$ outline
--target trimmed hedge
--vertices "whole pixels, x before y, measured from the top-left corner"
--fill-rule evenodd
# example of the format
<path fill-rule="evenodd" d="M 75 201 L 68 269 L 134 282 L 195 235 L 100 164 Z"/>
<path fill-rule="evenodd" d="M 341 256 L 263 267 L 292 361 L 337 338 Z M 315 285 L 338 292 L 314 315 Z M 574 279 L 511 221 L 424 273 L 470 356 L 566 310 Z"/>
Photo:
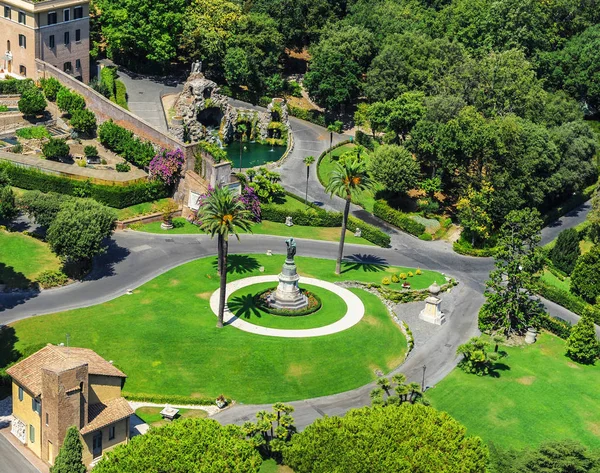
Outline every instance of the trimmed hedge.
<path fill-rule="evenodd" d="M 479 249 L 473 248 L 469 245 L 462 244 L 460 240 L 453 243 L 453 249 L 456 253 L 467 256 L 482 257 L 493 257 L 497 251 L 497 247 Z"/>
<path fill-rule="evenodd" d="M 327 125 L 324 113 L 317 110 L 308 110 L 287 104 L 288 106 L 288 113 L 292 116 L 297 118 L 303 120 L 316 124 L 325 128 Z"/>
<path fill-rule="evenodd" d="M 178 395 L 143 394 L 134 394 L 125 392 L 124 397 L 130 401 L 149 402 L 159 404 L 191 405 L 216 405 L 215 403 L 216 399 L 212 398 L 195 398 Z M 227 405 L 232 402 L 231 398 L 226 397 Z"/>
<path fill-rule="evenodd" d="M 17 79 L 8 79 L 4 80 L 0 80 L 0 94 L 12 95 L 15 94 L 20 94 L 26 89 L 33 87 L 35 85 L 32 79 L 19 80 Z"/>
<path fill-rule="evenodd" d="M 581 316 L 582 316 L 585 310 L 588 309 L 596 324 L 600 324 L 600 308 L 591 305 L 569 292 L 548 284 L 543 281 L 539 280 L 537 284 L 537 293 L 541 296 Z"/>
<path fill-rule="evenodd" d="M 357 228 L 360 228 L 362 233 L 362 238 L 381 247 L 386 248 L 390 247 L 391 240 L 389 235 L 376 227 L 361 220 L 353 216 L 349 216 L 347 224 L 347 229 L 352 232 L 355 232 Z"/>
<path fill-rule="evenodd" d="M 383 200 L 378 200 L 374 203 L 373 212 L 374 215 L 408 233 L 418 237 L 424 233 L 425 233 L 426 228 L 422 223 L 417 222 L 401 212 L 396 210 L 391 207 Z"/>
<path fill-rule="evenodd" d="M 117 186 L 93 184 L 89 181 L 82 181 L 46 174 L 35 169 L 16 166 L 6 162 L 0 162 L 0 170 L 6 171 L 13 186 L 30 190 L 37 189 L 44 193 L 53 192 L 79 197 L 90 197 L 107 206 L 120 209 L 141 203 L 170 196 L 170 189 L 159 181 L 153 181 L 131 184 L 127 186 Z"/>
<path fill-rule="evenodd" d="M 142 169 L 147 166 L 154 157 L 156 153 L 154 147 L 150 142 L 141 140 L 135 136 L 132 132 L 110 120 L 103 123 L 98 129 L 98 137 L 100 142 L 108 149 L 123 157 L 124 159 L 137 167 Z"/>
<path fill-rule="evenodd" d="M 545 329 L 563 339 L 567 339 L 570 335 L 571 329 L 571 325 L 569 322 L 546 315 L 542 315 L 539 319 L 539 327 Z"/>

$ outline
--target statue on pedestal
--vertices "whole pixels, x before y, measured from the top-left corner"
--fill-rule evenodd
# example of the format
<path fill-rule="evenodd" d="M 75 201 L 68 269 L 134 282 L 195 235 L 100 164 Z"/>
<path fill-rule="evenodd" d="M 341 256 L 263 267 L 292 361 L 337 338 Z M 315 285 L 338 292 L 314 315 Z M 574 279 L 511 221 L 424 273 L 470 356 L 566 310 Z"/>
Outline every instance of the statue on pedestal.
<path fill-rule="evenodd" d="M 286 240 L 287 252 L 287 256 L 283 266 L 282 271 L 279 275 L 279 283 L 275 291 L 271 294 L 269 302 L 272 307 L 280 309 L 297 310 L 304 308 L 308 306 L 308 299 L 306 295 L 302 293 L 298 286 L 299 277 L 294 260 L 296 252 L 296 243 L 293 237 Z"/>
<path fill-rule="evenodd" d="M 291 261 L 293 262 L 295 254 L 296 254 L 296 243 L 293 237 L 290 238 L 286 240 L 287 250 L 287 260 Z"/>

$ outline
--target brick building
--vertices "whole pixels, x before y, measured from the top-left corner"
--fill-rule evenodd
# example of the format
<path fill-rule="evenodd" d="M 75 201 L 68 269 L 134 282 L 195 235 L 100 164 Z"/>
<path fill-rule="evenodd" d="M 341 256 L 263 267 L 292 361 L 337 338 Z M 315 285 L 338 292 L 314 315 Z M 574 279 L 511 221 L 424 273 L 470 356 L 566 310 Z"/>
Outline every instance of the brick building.
<path fill-rule="evenodd" d="M 49 464 L 53 464 L 69 427 L 75 426 L 79 429 L 83 442 L 83 462 L 88 467 L 104 453 L 119 444 L 128 442 L 130 425 L 129 419 L 133 411 L 127 402 L 120 394 L 126 375 L 93 351 L 88 349 L 49 345 L 6 370 L 13 380 L 12 392 L 13 418 L 11 432 L 40 458 Z"/>
<path fill-rule="evenodd" d="M 88 83 L 90 78 L 89 35 L 89 0 L 44 0 L 40 1 L 22 0 L 0 0 L 0 71 L 14 75 L 37 79 L 37 73 L 35 59 L 40 59 Z"/>

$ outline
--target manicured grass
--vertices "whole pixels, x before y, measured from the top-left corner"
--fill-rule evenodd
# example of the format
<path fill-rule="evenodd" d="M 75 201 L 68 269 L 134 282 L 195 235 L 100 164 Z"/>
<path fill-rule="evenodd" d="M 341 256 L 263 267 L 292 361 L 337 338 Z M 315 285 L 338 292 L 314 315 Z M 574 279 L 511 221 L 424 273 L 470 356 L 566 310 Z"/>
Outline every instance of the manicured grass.
<path fill-rule="evenodd" d="M 261 234 L 329 241 L 339 241 L 341 230 L 339 227 L 318 227 L 300 226 L 296 225 L 289 227 L 282 223 L 264 221 L 252 226 L 252 234 Z M 190 223 L 184 218 L 174 218 L 175 229 L 167 230 L 161 229 L 161 222 L 154 222 L 143 225 L 139 227 L 134 227 L 135 230 L 149 233 L 172 234 L 201 234 L 203 233 L 197 226 Z M 346 234 L 345 242 L 351 244 L 358 244 L 376 246 L 364 238 L 356 238 L 352 232 L 347 231 Z"/>
<path fill-rule="evenodd" d="M 148 215 L 153 213 L 160 212 L 165 204 L 172 199 L 168 198 L 164 198 L 149 202 L 142 203 L 132 206 L 128 207 L 118 210 L 118 219 L 123 220 L 145 215 Z"/>
<path fill-rule="evenodd" d="M 259 473 L 293 473 L 293 471 L 290 467 L 282 465 L 278 465 L 274 459 L 270 459 L 263 462 L 259 471 Z"/>
<path fill-rule="evenodd" d="M 468 434 L 481 436 L 486 442 L 492 442 L 504 448 L 521 448 L 527 446 L 536 446 L 544 441 L 566 439 L 578 440 L 589 447 L 600 448 L 600 397 L 597 392 L 600 381 L 600 364 L 589 366 L 576 364 L 565 356 L 565 341 L 543 332 L 533 346 L 503 347 L 509 355 L 499 361 L 507 367 L 498 371 L 499 377 L 478 377 L 456 369 L 427 394 L 434 407 L 446 411 L 468 428 Z"/>
<path fill-rule="evenodd" d="M 400 364 L 406 352 L 406 340 L 380 300 L 374 295 L 359 289 L 352 290 L 365 304 L 366 313 L 361 322 L 349 329 L 329 336 L 298 339 L 268 337 L 247 333 L 230 326 L 216 329 L 216 317 L 209 307 L 209 298 L 219 285 L 215 256 L 191 262 L 173 269 L 138 288 L 133 293 L 96 306 L 22 320 L 14 324 L 19 349 L 36 344 L 64 342 L 65 333 L 69 333 L 71 345 L 91 348 L 107 359 L 113 360 L 128 376 L 123 393 L 180 395 L 192 398 L 214 398 L 222 394 L 245 403 L 263 403 L 308 398 L 341 392 L 361 386 L 376 378 L 375 369 L 387 373 Z M 247 255 L 229 255 L 230 280 L 265 274 L 279 274 L 285 256 Z M 341 278 L 334 275 L 335 261 L 298 257 L 296 261 L 301 273 L 327 280 L 356 279 L 370 281 L 376 266 L 350 265 Z"/>
<path fill-rule="evenodd" d="M 333 323 L 343 318 L 348 308 L 343 299 L 337 295 L 325 289 L 315 286 L 305 284 L 299 285 L 303 289 L 312 292 L 320 298 L 323 304 L 320 310 L 311 314 L 303 316 L 282 316 L 270 314 L 257 308 L 253 300 L 254 295 L 267 289 L 275 287 L 276 283 L 271 282 L 252 285 L 241 289 L 233 293 L 229 298 L 227 303 L 230 310 L 241 319 L 259 326 L 283 329 L 305 329 L 325 326 Z"/>
<path fill-rule="evenodd" d="M 549 285 L 556 287 L 570 293 L 570 278 L 567 277 L 563 280 L 561 280 L 556 276 L 546 269 L 544 271 L 540 278 L 544 282 Z"/>
<path fill-rule="evenodd" d="M 153 427 L 158 427 L 164 425 L 172 421 L 163 419 L 160 413 L 163 408 L 161 407 L 154 407 L 148 406 L 139 408 L 135 412 L 135 414 L 146 423 Z M 178 415 L 174 421 L 186 418 L 204 418 L 208 417 L 208 413 L 206 411 L 199 409 L 179 409 Z"/>
<path fill-rule="evenodd" d="M 8 232 L 0 229 L 0 284 L 6 284 L 11 288 L 27 288 L 43 271 L 50 270 L 58 270 L 61 265 L 59 259 L 52 253 L 47 244 L 34 238 L 18 232 Z"/>

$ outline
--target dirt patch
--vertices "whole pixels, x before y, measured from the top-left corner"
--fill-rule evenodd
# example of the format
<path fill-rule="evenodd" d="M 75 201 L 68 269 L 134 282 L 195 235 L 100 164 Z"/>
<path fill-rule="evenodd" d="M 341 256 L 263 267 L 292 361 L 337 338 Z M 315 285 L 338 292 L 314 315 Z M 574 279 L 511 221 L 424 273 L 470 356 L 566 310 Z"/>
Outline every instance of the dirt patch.
<path fill-rule="evenodd" d="M 201 293 L 197 293 L 196 296 L 197 297 L 201 299 L 208 300 L 209 300 L 213 292 L 205 292 Z"/>
<path fill-rule="evenodd" d="M 199 398 L 203 398 L 208 397 L 203 393 L 198 392 L 194 392 L 190 394 L 190 398 L 199 399 Z"/>
<path fill-rule="evenodd" d="M 368 325 L 371 326 L 381 326 L 382 324 L 381 320 L 371 315 L 367 315 L 363 317 L 362 321 Z"/>
<path fill-rule="evenodd" d="M 522 377 L 515 380 L 520 384 L 529 386 L 530 385 L 536 380 L 536 377 L 534 376 L 524 376 L 526 377 Z"/>
<path fill-rule="evenodd" d="M 152 303 L 152 299 L 146 298 L 145 298 L 141 300 L 140 299 L 139 304 L 145 305 L 148 305 Z"/>
<path fill-rule="evenodd" d="M 600 437 L 600 422 L 586 422 L 586 429 L 594 435 L 598 437 Z"/>
<path fill-rule="evenodd" d="M 288 377 L 298 377 L 303 376 L 310 372 L 312 370 L 307 365 L 303 364 L 291 364 L 288 369 L 287 374 Z"/>
<path fill-rule="evenodd" d="M 567 366 L 571 368 L 580 370 L 581 368 L 582 367 L 572 362 L 568 362 L 567 365 Z"/>
<path fill-rule="evenodd" d="M 169 282 L 169 286 L 174 287 L 172 286 L 176 286 L 181 282 L 178 280 L 174 279 Z"/>

